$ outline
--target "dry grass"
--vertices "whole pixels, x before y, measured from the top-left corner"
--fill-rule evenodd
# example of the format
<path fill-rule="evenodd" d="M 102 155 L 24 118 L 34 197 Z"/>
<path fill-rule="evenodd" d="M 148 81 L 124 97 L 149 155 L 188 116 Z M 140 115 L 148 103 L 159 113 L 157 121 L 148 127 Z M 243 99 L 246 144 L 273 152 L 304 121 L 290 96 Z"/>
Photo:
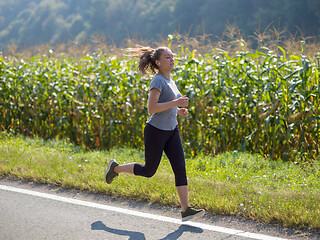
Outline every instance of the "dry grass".
<path fill-rule="evenodd" d="M 80 43 L 75 41 L 61 42 L 53 46 L 47 43 L 34 46 L 26 46 L 22 47 L 12 44 L 7 46 L 3 54 L 7 56 L 23 57 L 28 58 L 34 55 L 48 55 L 49 49 L 54 49 L 52 56 L 57 58 L 62 52 L 67 58 L 72 57 L 80 58 L 94 52 L 110 55 L 122 56 L 124 48 L 139 46 L 149 46 L 153 47 L 162 46 L 170 46 L 174 52 L 179 52 L 182 45 L 191 52 L 194 50 L 199 54 L 204 55 L 211 52 L 215 49 L 220 49 L 227 52 L 232 56 L 238 52 L 244 52 L 248 51 L 253 52 L 257 50 L 266 50 L 281 54 L 278 48 L 280 46 L 284 48 L 288 53 L 301 55 L 302 54 L 313 57 L 319 55 L 320 49 L 319 43 L 315 37 L 311 36 L 305 36 L 298 27 L 296 34 L 292 34 L 286 31 L 281 31 L 279 27 L 277 28 L 270 24 L 266 29 L 262 30 L 259 27 L 252 36 L 245 36 L 237 26 L 229 23 L 221 37 L 206 34 L 191 36 L 187 33 L 183 34 L 176 32 L 168 36 L 159 35 L 157 40 L 146 40 L 137 36 L 133 37 L 129 36 L 120 44 L 115 43 L 112 39 L 108 39 L 102 35 L 94 34 L 87 41 Z"/>

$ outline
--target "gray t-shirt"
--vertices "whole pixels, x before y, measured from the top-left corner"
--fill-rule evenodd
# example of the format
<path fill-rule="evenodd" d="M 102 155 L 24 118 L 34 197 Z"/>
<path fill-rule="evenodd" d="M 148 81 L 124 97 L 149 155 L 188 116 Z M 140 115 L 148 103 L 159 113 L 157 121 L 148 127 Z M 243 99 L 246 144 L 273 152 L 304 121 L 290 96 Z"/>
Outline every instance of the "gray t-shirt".
<path fill-rule="evenodd" d="M 176 84 L 172 79 L 168 79 L 161 75 L 157 73 L 151 81 L 149 90 L 150 89 L 151 91 L 154 87 L 160 91 L 160 95 L 158 103 L 162 103 L 171 101 L 180 97 L 181 97 L 181 94 L 177 88 Z M 177 116 L 177 107 L 173 107 L 164 111 L 152 114 L 152 116 L 146 122 L 157 128 L 163 130 L 173 130 L 178 125 Z"/>

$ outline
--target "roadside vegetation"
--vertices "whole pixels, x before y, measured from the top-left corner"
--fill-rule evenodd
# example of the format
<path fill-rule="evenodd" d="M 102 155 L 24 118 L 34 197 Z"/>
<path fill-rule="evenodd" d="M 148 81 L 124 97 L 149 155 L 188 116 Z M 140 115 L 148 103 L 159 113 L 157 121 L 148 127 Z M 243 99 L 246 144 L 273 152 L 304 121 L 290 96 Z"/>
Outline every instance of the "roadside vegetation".
<path fill-rule="evenodd" d="M 199 155 L 192 158 L 187 158 L 187 171 L 190 190 L 190 204 L 203 208 L 212 213 L 219 215 L 235 215 L 262 222 L 277 224 L 298 229 L 305 228 L 315 230 L 320 230 L 320 208 L 319 204 L 320 194 L 320 163 L 301 167 L 298 163 L 269 160 L 258 155 L 234 151 L 212 156 Z M 115 148 L 108 151 L 86 151 L 82 148 L 61 140 L 51 140 L 47 141 L 37 138 L 32 139 L 24 137 L 1 133 L 0 140 L 0 177 L 10 178 L 57 185 L 67 189 L 76 189 L 126 198 L 179 207 L 178 199 L 174 185 L 174 177 L 168 160 L 164 157 L 155 176 L 149 179 L 127 175 L 120 175 L 112 184 L 108 185 L 104 182 L 104 174 L 109 160 L 115 158 L 121 163 L 137 162 L 144 163 L 144 151 L 128 148 Z"/>
<path fill-rule="evenodd" d="M 316 159 L 320 152 L 320 108 L 320 86 L 319 79 L 320 53 L 317 42 L 289 41 L 283 43 L 279 42 L 282 37 L 273 38 L 266 34 L 260 36 L 261 40 L 260 45 L 256 51 L 252 50 L 237 32 L 237 28 L 230 26 L 226 35 L 227 40 L 216 43 L 207 42 L 204 36 L 190 39 L 184 36 L 172 35 L 158 43 L 148 43 L 128 41 L 128 46 L 145 45 L 167 45 L 176 53 L 176 68 L 172 75 L 182 93 L 190 98 L 189 115 L 187 119 L 180 118 L 180 129 L 183 140 L 187 145 L 186 153 L 195 156 L 200 153 L 213 154 L 236 150 L 257 153 L 270 158 L 303 162 Z M 58 45 L 54 50 L 48 46 L 41 46 L 21 52 L 0 56 L 0 130 L 7 130 L 13 133 L 41 137 L 45 139 L 66 138 L 88 150 L 93 149 L 108 149 L 125 146 L 139 149 L 143 147 L 142 131 L 148 116 L 146 107 L 149 78 L 143 78 L 137 72 L 137 59 L 129 56 L 124 49 L 106 45 L 104 39 L 96 38 L 93 45 Z"/>

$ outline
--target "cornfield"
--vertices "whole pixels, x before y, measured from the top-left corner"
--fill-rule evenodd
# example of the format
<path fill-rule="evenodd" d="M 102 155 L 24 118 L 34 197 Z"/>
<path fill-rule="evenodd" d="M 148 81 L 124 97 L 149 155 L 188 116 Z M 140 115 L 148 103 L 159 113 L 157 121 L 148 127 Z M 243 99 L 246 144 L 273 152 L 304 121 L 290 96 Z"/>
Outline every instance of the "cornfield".
<path fill-rule="evenodd" d="M 202 152 L 206 154 L 215 154 L 227 151 L 247 151 L 268 156 L 272 159 L 294 160 L 313 159 L 318 158 L 320 150 L 320 120 L 319 99 L 320 91 L 319 78 L 320 54 L 310 57 L 303 54 L 290 54 L 280 46 L 277 52 L 262 49 L 255 51 L 249 51 L 245 49 L 231 53 L 226 50 L 215 48 L 200 54 L 195 50 L 181 46 L 175 46 L 176 58 L 176 67 L 172 75 L 182 93 L 190 97 L 189 118 L 179 118 L 179 125 L 186 152 L 192 156 Z M 91 53 L 80 57 L 68 56 L 62 53 L 55 54 L 50 50 L 44 55 L 35 55 L 28 57 L 6 56 L 0 55 L 0 130 L 14 133 L 41 137 L 45 139 L 56 138 L 65 138 L 87 149 L 108 149 L 121 146 L 143 148 L 143 129 L 148 116 L 146 107 L 150 77 L 143 77 L 137 74 L 137 60 L 124 55 L 108 53 Z"/>

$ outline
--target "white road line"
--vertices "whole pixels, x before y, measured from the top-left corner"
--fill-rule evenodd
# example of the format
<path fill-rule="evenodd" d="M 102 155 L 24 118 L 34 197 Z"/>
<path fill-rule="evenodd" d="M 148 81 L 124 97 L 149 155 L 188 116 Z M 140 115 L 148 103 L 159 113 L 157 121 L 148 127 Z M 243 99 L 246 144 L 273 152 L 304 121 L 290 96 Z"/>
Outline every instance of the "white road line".
<path fill-rule="evenodd" d="M 49 199 L 57 201 L 79 205 L 89 207 L 110 211 L 131 215 L 160 221 L 182 225 L 180 224 L 186 224 L 192 226 L 201 228 L 207 230 L 238 236 L 261 240 L 286 240 L 286 239 L 248 232 L 227 228 L 206 224 L 188 221 L 190 222 L 184 223 L 179 219 L 172 218 L 153 214 L 145 213 L 137 211 L 121 208 L 100 204 L 91 202 L 58 196 L 29 190 L 11 187 L 10 186 L 0 185 L 0 190 L 4 190 L 23 194 L 27 194 L 33 196 Z"/>

